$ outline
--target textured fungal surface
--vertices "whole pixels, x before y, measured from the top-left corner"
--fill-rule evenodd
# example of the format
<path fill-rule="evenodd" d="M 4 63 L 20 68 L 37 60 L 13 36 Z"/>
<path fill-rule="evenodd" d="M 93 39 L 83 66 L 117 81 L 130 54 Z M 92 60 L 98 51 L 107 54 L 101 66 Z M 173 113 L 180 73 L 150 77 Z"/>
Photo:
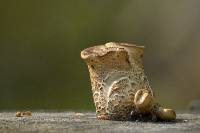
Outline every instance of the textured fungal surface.
<path fill-rule="evenodd" d="M 81 54 L 82 59 L 84 59 L 88 66 L 92 88 L 93 97 L 96 108 L 96 114 L 98 119 L 123 120 L 134 120 L 138 119 L 145 120 L 151 120 L 174 121 L 176 118 L 176 114 L 174 110 L 166 108 L 161 107 L 160 104 L 156 103 L 153 94 L 152 90 L 146 77 L 144 73 L 143 63 L 143 59 L 144 47 L 129 44 L 121 43 L 110 42 L 103 45 L 101 45 L 88 48 L 82 51 Z"/>
<path fill-rule="evenodd" d="M 129 44 L 109 42 L 104 45 L 95 46 L 86 49 L 81 52 L 81 56 L 87 63 L 90 75 L 92 90 L 94 101 L 96 108 L 96 113 L 98 118 L 103 119 L 110 119 L 125 120 L 130 118 L 130 113 L 135 107 L 134 102 L 134 98 L 136 91 L 140 89 L 144 89 L 148 91 L 150 95 L 154 96 L 153 95 L 152 91 L 146 76 L 145 77 L 143 66 L 143 53 L 144 47 Z"/>

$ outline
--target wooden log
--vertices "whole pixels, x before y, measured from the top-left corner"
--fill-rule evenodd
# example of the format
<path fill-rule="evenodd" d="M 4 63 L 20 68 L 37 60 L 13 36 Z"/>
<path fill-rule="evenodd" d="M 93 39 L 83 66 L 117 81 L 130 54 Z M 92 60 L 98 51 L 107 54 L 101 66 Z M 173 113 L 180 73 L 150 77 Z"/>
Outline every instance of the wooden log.
<path fill-rule="evenodd" d="M 32 116 L 18 117 L 14 116 L 16 112 L 0 112 L 0 132 L 7 133 L 5 132 L 10 132 L 14 133 L 19 132 L 81 132 L 79 133 L 86 132 L 113 132 L 117 133 L 132 132 L 146 132 L 150 133 L 157 132 L 167 133 L 172 132 L 200 132 L 200 113 L 190 113 L 192 112 L 184 113 L 178 113 L 176 122 L 146 122 L 124 121 L 117 121 L 101 120 L 97 120 L 94 112 L 81 112 L 77 113 L 73 112 L 36 112 L 32 111 Z"/>

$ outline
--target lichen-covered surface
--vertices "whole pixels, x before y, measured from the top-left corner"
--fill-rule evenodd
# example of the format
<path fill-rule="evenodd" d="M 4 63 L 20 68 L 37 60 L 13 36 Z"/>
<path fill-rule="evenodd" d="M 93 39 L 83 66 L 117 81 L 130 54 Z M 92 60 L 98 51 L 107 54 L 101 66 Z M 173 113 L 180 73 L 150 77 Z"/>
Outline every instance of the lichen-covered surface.
<path fill-rule="evenodd" d="M 176 122 L 139 122 L 123 121 L 119 121 L 97 120 L 95 117 L 95 113 L 91 112 L 84 112 L 80 113 L 70 112 L 32 112 L 32 117 L 15 117 L 15 112 L 0 112 L 0 133 L 4 133 L 11 132 L 13 133 L 18 132 L 30 132 L 34 133 L 41 132 L 76 132 L 85 133 L 83 132 L 91 133 L 98 132 L 96 133 L 104 132 L 102 133 L 111 132 L 115 133 L 134 132 L 142 132 L 151 133 L 160 132 L 165 133 L 174 132 L 178 133 L 181 132 L 185 132 L 200 133 L 200 113 L 178 113 Z"/>

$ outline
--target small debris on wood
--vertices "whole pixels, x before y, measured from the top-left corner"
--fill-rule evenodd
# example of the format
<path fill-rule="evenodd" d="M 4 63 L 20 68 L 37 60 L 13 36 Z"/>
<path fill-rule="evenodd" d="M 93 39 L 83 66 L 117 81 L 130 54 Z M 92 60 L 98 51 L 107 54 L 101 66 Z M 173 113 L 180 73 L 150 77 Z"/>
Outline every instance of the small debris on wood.
<path fill-rule="evenodd" d="M 24 112 L 16 112 L 16 116 L 15 114 L 16 117 L 21 117 L 32 116 L 32 112 L 28 111 Z"/>
<path fill-rule="evenodd" d="M 85 114 L 81 113 L 75 113 L 76 116 L 83 116 Z"/>
<path fill-rule="evenodd" d="M 16 117 L 21 117 L 21 112 L 16 112 Z"/>

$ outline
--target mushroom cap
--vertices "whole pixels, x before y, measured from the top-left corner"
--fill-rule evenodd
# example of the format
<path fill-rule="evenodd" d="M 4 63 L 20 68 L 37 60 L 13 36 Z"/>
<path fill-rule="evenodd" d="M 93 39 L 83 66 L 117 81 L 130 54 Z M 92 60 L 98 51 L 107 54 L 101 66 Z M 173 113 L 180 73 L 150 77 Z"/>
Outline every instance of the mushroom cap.
<path fill-rule="evenodd" d="M 131 50 L 139 51 L 143 51 L 141 52 L 143 53 L 144 46 L 134 45 L 136 44 L 122 43 L 110 42 L 108 43 L 107 43 L 103 45 L 99 45 L 87 48 L 81 51 L 81 57 L 82 59 L 86 59 L 90 57 L 96 57 L 103 56 L 112 51 L 114 52 L 119 51 L 129 51 L 127 50 L 131 48 Z"/>
<path fill-rule="evenodd" d="M 134 102 L 135 105 L 137 110 L 142 113 L 147 113 L 151 111 L 154 105 L 154 99 L 153 97 L 148 90 L 144 89 L 141 89 L 137 91 L 135 95 Z"/>

